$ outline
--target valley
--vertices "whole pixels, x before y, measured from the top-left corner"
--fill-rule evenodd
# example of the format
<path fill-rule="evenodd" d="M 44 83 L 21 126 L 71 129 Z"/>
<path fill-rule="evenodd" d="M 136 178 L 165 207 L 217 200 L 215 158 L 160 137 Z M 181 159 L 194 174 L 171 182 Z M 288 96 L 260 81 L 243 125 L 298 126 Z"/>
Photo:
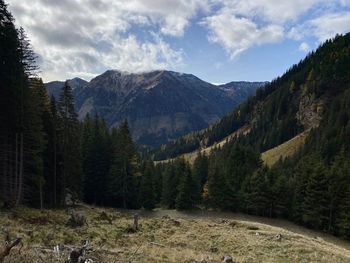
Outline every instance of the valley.
<path fill-rule="evenodd" d="M 279 2 L 259 1 L 140 1 L 100 0 L 84 1 L 0 0 L 0 232 L 0 263 L 151 263 L 155 262 L 204 263 L 305 263 L 312 262 L 337 263 L 350 262 L 350 4 L 346 1 Z"/>

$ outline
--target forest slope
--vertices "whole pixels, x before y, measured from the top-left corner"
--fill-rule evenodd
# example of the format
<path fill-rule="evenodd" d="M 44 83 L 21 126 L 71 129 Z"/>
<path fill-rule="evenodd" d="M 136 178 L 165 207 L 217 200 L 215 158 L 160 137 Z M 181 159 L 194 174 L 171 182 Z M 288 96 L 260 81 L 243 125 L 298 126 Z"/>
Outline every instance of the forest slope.
<path fill-rule="evenodd" d="M 306 130 L 317 127 L 325 114 L 336 97 L 346 90 L 349 84 L 348 76 L 349 66 L 349 51 L 350 33 L 327 41 L 315 51 L 309 54 L 306 58 L 290 68 L 285 74 L 269 83 L 262 89 L 257 90 L 256 95 L 240 105 L 233 111 L 206 129 L 189 134 L 162 147 L 154 153 L 154 160 L 162 160 L 176 157 L 182 154 L 211 146 L 223 140 L 244 126 L 251 126 L 251 132 L 246 136 L 241 136 L 239 141 L 255 148 L 261 153 L 271 149 L 291 139 Z"/>

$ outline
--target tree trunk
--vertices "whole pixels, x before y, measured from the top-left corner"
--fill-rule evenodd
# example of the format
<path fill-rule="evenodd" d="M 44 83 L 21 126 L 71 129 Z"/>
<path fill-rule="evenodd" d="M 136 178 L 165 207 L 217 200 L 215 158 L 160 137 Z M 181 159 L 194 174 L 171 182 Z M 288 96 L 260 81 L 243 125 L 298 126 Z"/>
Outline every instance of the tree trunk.
<path fill-rule="evenodd" d="M 56 208 L 57 202 L 57 157 L 56 138 L 56 134 L 54 131 L 53 145 L 54 143 L 54 168 L 53 189 L 54 205 Z"/>
<path fill-rule="evenodd" d="M 40 181 L 39 186 L 40 203 L 40 208 L 42 211 L 43 207 L 43 186 L 42 181 Z"/>
<path fill-rule="evenodd" d="M 16 193 L 16 197 L 17 195 L 18 191 L 18 187 L 19 177 L 18 179 L 19 174 L 18 167 L 19 167 L 18 160 L 19 153 L 18 142 L 18 133 L 16 133 L 15 140 L 15 173 L 14 178 L 13 193 Z"/>
<path fill-rule="evenodd" d="M 23 161 L 24 156 L 23 152 L 24 150 L 24 146 L 23 131 L 20 135 L 20 156 L 19 171 L 18 186 L 18 190 L 17 194 L 16 203 L 15 205 L 17 206 L 20 204 L 22 196 L 23 180 L 23 167 L 24 159 Z"/>

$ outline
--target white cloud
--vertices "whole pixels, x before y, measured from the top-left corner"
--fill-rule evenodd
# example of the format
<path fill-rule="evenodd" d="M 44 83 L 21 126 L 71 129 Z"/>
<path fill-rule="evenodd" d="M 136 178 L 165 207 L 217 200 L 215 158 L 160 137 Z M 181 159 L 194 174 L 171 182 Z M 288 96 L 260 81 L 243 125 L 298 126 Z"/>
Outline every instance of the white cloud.
<path fill-rule="evenodd" d="M 326 14 L 321 16 L 314 19 L 309 20 L 303 23 L 292 28 L 288 33 L 288 37 L 295 40 L 300 40 L 312 36 L 316 38 L 319 43 L 333 37 L 337 34 L 347 34 L 350 30 L 350 12 L 342 12 L 336 13 Z"/>
<path fill-rule="evenodd" d="M 334 37 L 337 34 L 344 34 L 350 31 L 350 12 L 342 12 L 344 13 L 340 13 L 328 14 L 312 20 L 308 22 L 310 28 L 313 35 L 316 36 L 319 41 L 323 41 L 330 38 Z"/>
<path fill-rule="evenodd" d="M 299 47 L 299 51 L 306 52 L 306 53 L 310 51 L 310 47 L 308 43 L 304 42 L 302 43 L 301 43 Z"/>
<path fill-rule="evenodd" d="M 274 0 L 212 0 L 211 2 L 216 8 L 216 13 L 210 15 L 203 19 L 201 24 L 209 29 L 209 40 L 223 46 L 232 59 L 236 57 L 251 47 L 268 43 L 275 43 L 283 40 L 286 36 L 286 31 L 288 37 L 297 41 L 301 41 L 307 37 L 313 36 L 321 41 L 334 36 L 337 33 L 347 33 L 350 29 L 350 19 L 348 13 L 342 13 L 328 14 L 333 10 L 346 7 L 350 7 L 350 0 L 282 0 L 278 1 Z M 314 15 L 318 17 L 306 23 L 302 22 L 306 15 Z M 306 50 L 306 43 L 302 43 L 301 49 Z"/>
<path fill-rule="evenodd" d="M 350 30 L 350 0 L 201 0 L 29 0 L 7 0 L 18 24 L 24 26 L 42 63 L 41 68 L 45 80 L 60 79 L 78 75 L 87 77 L 95 75 L 108 68 L 113 68 L 135 72 L 162 68 L 177 69 L 183 64 L 184 51 L 179 47 L 175 49 L 169 42 L 175 37 L 186 37 L 185 32 L 193 22 L 200 22 L 208 31 L 208 40 L 221 45 L 233 59 L 252 47 L 269 43 L 278 43 L 286 37 L 305 43 L 310 36 L 322 41 L 339 33 L 345 33 Z M 300 49 L 306 50 L 305 46 Z"/>
<path fill-rule="evenodd" d="M 209 5 L 208 0 L 146 0 L 148 1 L 140 0 L 129 0 L 127 1 L 117 0 L 119 9 L 132 13 L 138 13 L 143 15 L 147 17 L 152 21 L 159 24 L 161 32 L 168 35 L 177 36 L 183 36 L 185 28 L 189 25 L 190 21 L 200 10 L 205 11 L 209 11 L 210 6 Z"/>
<path fill-rule="evenodd" d="M 340 0 L 341 4 L 341 5 L 345 6 L 350 5 L 350 0 Z"/>
<path fill-rule="evenodd" d="M 206 26 L 210 31 L 209 40 L 215 43 L 218 43 L 222 45 L 230 55 L 232 59 L 251 47 L 255 45 L 259 45 L 267 43 L 275 43 L 283 39 L 283 28 L 277 25 L 269 25 L 259 28 L 256 23 L 249 19 L 232 16 L 230 12 L 222 12 L 213 16 L 205 18 L 202 24 Z"/>
<path fill-rule="evenodd" d="M 300 16 L 304 14 L 313 7 L 317 4 L 326 3 L 334 0 L 277 0 L 279 1 L 273 0 L 213 0 L 212 2 L 216 4 L 221 4 L 225 10 L 229 10 L 233 15 L 248 17 L 253 18 L 258 18 L 266 22 L 280 24 L 282 24 L 289 20 L 296 20 Z"/>
<path fill-rule="evenodd" d="M 76 75 L 85 76 L 95 75 L 108 68 L 115 68 L 135 72 L 163 68 L 174 69 L 181 66 L 183 53 L 181 49 L 175 50 L 159 36 L 148 33 L 146 38 L 141 39 L 129 31 L 133 25 L 141 29 L 148 30 L 146 26 L 150 27 L 159 34 L 175 36 L 182 36 L 191 19 L 200 10 L 208 10 L 207 2 L 200 0 L 181 0 L 177 1 L 169 0 L 131 0 L 127 1 L 119 0 L 33 0 L 29 1 L 17 0 L 8 0 L 10 9 L 16 18 L 17 24 L 23 26 L 31 39 L 35 52 L 40 56 L 42 75 L 45 80 L 68 78 Z"/>

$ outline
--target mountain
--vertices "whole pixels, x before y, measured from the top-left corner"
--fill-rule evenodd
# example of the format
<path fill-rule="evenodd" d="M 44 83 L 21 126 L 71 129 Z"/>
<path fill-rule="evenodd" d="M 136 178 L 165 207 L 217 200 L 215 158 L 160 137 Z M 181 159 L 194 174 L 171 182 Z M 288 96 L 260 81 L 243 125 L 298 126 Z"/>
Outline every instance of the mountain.
<path fill-rule="evenodd" d="M 48 92 L 50 96 L 54 96 L 57 100 L 58 99 L 62 88 L 64 86 L 64 82 L 62 81 L 54 81 L 50 82 L 45 84 L 45 85 Z M 68 80 L 69 85 L 72 87 L 73 91 L 76 89 L 78 89 L 84 87 L 88 82 L 82 79 L 78 78 L 76 78 Z"/>
<path fill-rule="evenodd" d="M 265 85 L 269 83 L 270 82 L 257 82 L 237 81 L 232 81 L 234 82 L 225 83 L 227 84 L 218 85 L 218 87 L 226 92 L 231 96 L 233 100 L 235 100 L 238 104 L 243 101 L 248 97 L 255 93 L 256 89 L 260 88 Z"/>
<path fill-rule="evenodd" d="M 170 208 L 185 195 L 188 201 L 199 200 L 199 204 L 215 209 L 228 210 L 268 217 L 281 217 L 302 225 L 349 239 L 350 211 L 350 33 L 343 36 L 339 35 L 323 44 L 299 63 L 293 66 L 283 75 L 257 91 L 255 96 L 251 97 L 219 121 L 204 130 L 187 135 L 167 145 L 154 152 L 154 158 L 165 161 L 157 162 L 159 167 L 163 170 L 164 203 Z M 186 160 L 192 163 L 193 180 L 181 180 L 184 176 L 179 167 L 184 166 Z M 169 158 L 180 157 L 173 161 L 169 163 Z M 173 189 L 177 189 L 177 193 L 173 194 Z"/>
<path fill-rule="evenodd" d="M 214 122 L 231 110 L 246 98 L 254 93 L 256 89 L 266 83 L 240 84 L 231 83 L 224 85 L 216 86 L 202 80 L 191 74 L 187 74 L 170 71 L 155 71 L 137 74 L 113 70 L 109 70 L 88 82 L 77 78 L 69 81 L 72 86 L 79 118 L 83 119 L 87 114 L 97 114 L 106 120 L 109 127 L 116 126 L 127 118 L 135 141 L 139 144 L 151 146 L 159 146 L 190 132 L 202 129 Z M 56 96 L 64 82 L 49 82 L 46 86 L 50 94 Z"/>
<path fill-rule="evenodd" d="M 349 57 L 350 35 L 348 34 L 325 42 L 320 48 L 310 54 L 303 60 L 289 69 L 283 76 L 277 78 L 263 88 L 257 90 L 256 95 L 240 105 L 233 111 L 206 129 L 189 134 L 163 146 L 158 150 L 154 152 L 154 159 L 161 160 L 172 158 L 185 154 L 191 154 L 193 160 L 193 154 L 200 150 L 207 153 L 217 146 L 221 147 L 230 140 L 252 146 L 261 153 L 274 148 L 290 140 L 299 135 L 303 138 L 309 131 L 317 128 L 328 113 L 334 100 L 338 97 L 342 98 L 346 97 L 345 93 L 350 84 L 349 77 Z M 290 141 L 293 143 L 303 141 L 298 139 Z M 274 151 L 274 160 L 279 160 L 276 156 Z M 284 149 L 287 147 L 280 147 L 276 150 Z M 294 153 L 296 150 L 286 152 Z"/>

